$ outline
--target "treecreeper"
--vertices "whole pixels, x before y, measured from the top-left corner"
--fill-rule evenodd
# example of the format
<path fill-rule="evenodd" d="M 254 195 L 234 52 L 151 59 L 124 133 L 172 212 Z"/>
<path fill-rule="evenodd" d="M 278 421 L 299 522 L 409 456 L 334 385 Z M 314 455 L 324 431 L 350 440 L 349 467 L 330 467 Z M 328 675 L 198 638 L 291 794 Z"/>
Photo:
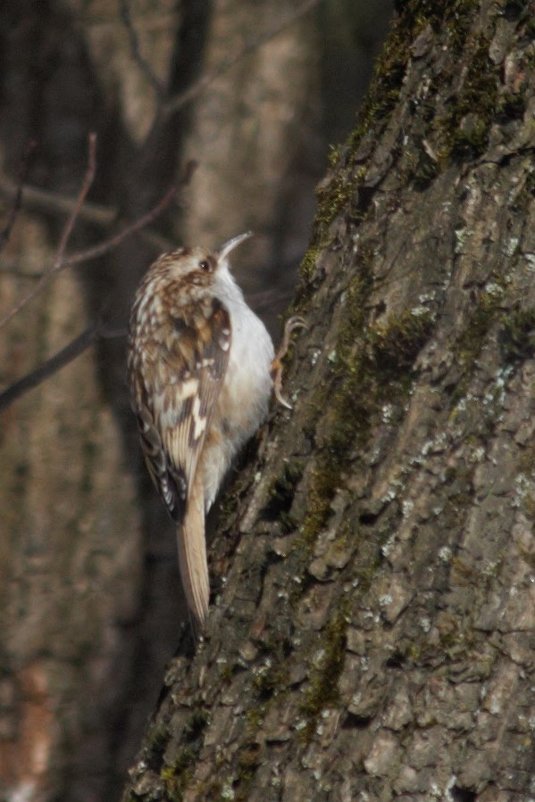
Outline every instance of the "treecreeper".
<path fill-rule="evenodd" d="M 281 358 L 288 346 L 291 330 L 305 325 L 299 317 L 288 319 L 280 352 L 275 356 L 272 340 L 264 324 L 246 303 L 242 292 L 231 273 L 228 258 L 231 251 L 252 235 L 248 232 L 231 239 L 214 253 L 201 247 L 183 247 L 160 256 L 148 270 L 136 293 L 130 316 L 128 352 L 128 379 L 133 410 L 136 416 L 144 459 L 150 475 L 172 519 L 176 522 L 180 573 L 187 602 L 196 630 L 201 632 L 208 612 L 210 590 L 205 537 L 205 517 L 215 500 L 225 475 L 238 451 L 266 419 L 272 390 L 283 405 L 290 406 L 281 395 Z"/>

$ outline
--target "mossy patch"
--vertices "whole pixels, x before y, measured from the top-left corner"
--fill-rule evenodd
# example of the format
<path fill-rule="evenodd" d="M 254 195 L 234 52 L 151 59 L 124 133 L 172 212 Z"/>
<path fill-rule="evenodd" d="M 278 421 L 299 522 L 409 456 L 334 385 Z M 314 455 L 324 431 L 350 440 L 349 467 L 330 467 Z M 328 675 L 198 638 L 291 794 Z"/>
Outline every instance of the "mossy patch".
<path fill-rule="evenodd" d="M 430 29 L 430 46 L 449 53 L 449 63 L 445 61 L 442 75 L 430 76 L 431 84 L 425 99 L 418 100 L 418 113 L 422 113 L 424 125 L 420 135 L 437 141 L 433 158 L 424 149 L 412 155 L 413 163 L 405 165 L 405 171 L 418 188 L 424 188 L 437 176 L 449 158 L 477 158 L 487 146 L 491 122 L 500 113 L 509 119 L 521 117 L 524 101 L 517 95 L 499 96 L 501 86 L 499 69 L 489 57 L 490 39 L 482 34 L 476 36 L 472 30 L 479 6 L 477 0 L 450 0 L 440 4 L 429 0 L 405 0 L 396 4 L 397 14 L 375 65 L 367 94 L 357 115 L 356 124 L 345 146 L 331 146 L 329 157 L 330 175 L 320 186 L 317 193 L 318 206 L 311 244 L 301 264 L 301 275 L 306 283 L 314 276 L 318 254 L 329 245 L 329 226 L 343 211 L 349 219 L 363 219 L 371 205 L 374 189 L 365 185 L 366 167 L 366 148 L 361 147 L 367 138 L 379 143 L 384 128 L 392 118 L 392 111 L 399 102 L 409 63 L 414 56 L 412 45 L 423 31 Z M 470 57 L 465 74 L 458 71 L 458 57 L 468 51 L 468 39 Z M 461 84 L 455 91 L 454 84 L 459 74 L 463 75 Z M 448 88 L 448 97 L 439 97 Z M 359 193 L 359 185 L 368 191 Z M 436 108 L 442 108 L 442 113 L 435 114 Z"/>
<path fill-rule="evenodd" d="M 208 717 L 206 711 L 199 709 L 194 711 L 185 726 L 183 732 L 183 739 L 186 744 L 177 754 L 173 762 L 163 766 L 160 771 L 160 775 L 165 787 L 167 799 L 178 802 L 182 799 L 184 791 L 191 778 L 192 768 L 198 757 L 202 744 L 202 735 L 208 722 Z"/>
<path fill-rule="evenodd" d="M 191 777 L 191 768 L 196 759 L 196 752 L 190 748 L 186 748 L 181 750 L 173 764 L 165 766 L 160 773 L 161 780 L 163 781 L 166 794 L 166 799 L 175 802 L 180 802 L 183 797 L 183 793 Z"/>
<path fill-rule="evenodd" d="M 337 360 L 333 364 L 331 382 L 325 383 L 319 391 L 315 403 L 318 410 L 324 411 L 324 423 L 321 446 L 307 487 L 308 511 L 301 529 L 300 550 L 304 546 L 310 547 L 329 516 L 331 501 L 340 482 L 340 475 L 351 459 L 352 449 L 358 441 L 363 441 L 369 428 L 369 400 L 361 385 L 363 377 L 361 360 L 358 354 L 362 351 L 363 338 L 366 316 L 366 301 L 372 286 L 371 265 L 368 259 L 362 258 L 359 273 L 351 282 L 345 294 L 344 321 L 339 332 L 335 351 Z"/>
<path fill-rule="evenodd" d="M 338 681 L 343 668 L 346 650 L 346 636 L 347 628 L 346 611 L 341 604 L 322 632 L 320 644 L 321 651 L 319 660 L 312 670 L 309 685 L 305 693 L 305 697 L 300 707 L 300 712 L 306 722 L 306 726 L 301 730 L 302 736 L 306 742 L 312 737 L 318 717 L 325 708 L 337 706 L 339 699 Z"/>
<path fill-rule="evenodd" d="M 392 316 L 383 324 L 376 325 L 370 329 L 369 339 L 372 359 L 378 370 L 384 375 L 389 375 L 402 382 L 410 377 L 407 372 L 411 370 L 415 360 L 422 347 L 429 338 L 434 325 L 434 316 L 430 310 L 422 309 L 413 310 L 408 308 L 398 316 Z"/>
<path fill-rule="evenodd" d="M 489 40 L 481 34 L 471 46 L 472 55 L 461 85 L 457 92 L 449 101 L 444 114 L 435 120 L 434 125 L 441 143 L 439 149 L 441 158 L 476 158 L 482 154 L 487 146 L 491 122 L 495 118 L 499 100 L 498 94 L 500 85 L 499 69 L 489 58 Z"/>
<path fill-rule="evenodd" d="M 242 744 L 237 753 L 236 762 L 237 769 L 236 776 L 232 786 L 233 795 L 231 798 L 236 802 L 245 802 L 249 797 L 249 789 L 258 769 L 262 763 L 262 750 L 260 744 L 253 742 Z"/>
<path fill-rule="evenodd" d="M 516 363 L 533 357 L 535 349 L 535 308 L 513 310 L 502 317 L 502 324 L 498 333 L 498 340 L 503 360 L 507 364 Z"/>
<path fill-rule="evenodd" d="M 312 236 L 311 244 L 301 263 L 300 273 L 305 282 L 309 282 L 314 274 L 318 255 L 329 245 L 329 227 L 339 214 L 345 210 L 349 213 L 354 200 L 358 199 L 358 185 L 365 175 L 365 168 L 359 169 L 355 159 L 355 155 L 364 136 L 381 121 L 386 119 L 398 100 L 409 56 L 406 46 L 405 35 L 398 20 L 393 26 L 382 49 L 380 57 L 376 63 L 368 92 L 357 116 L 356 125 L 345 146 L 331 146 L 329 157 L 331 174 L 317 190 L 317 211 Z M 362 220 L 365 215 L 366 210 L 361 203 L 357 217 Z M 372 193 L 368 193 L 364 207 L 370 206 Z"/>
<path fill-rule="evenodd" d="M 496 284 L 494 292 L 483 292 L 477 305 L 471 314 L 468 323 L 458 337 L 454 346 L 455 362 L 456 366 L 461 369 L 461 374 L 451 399 L 456 404 L 465 394 L 477 359 L 493 327 L 497 327 L 498 344 L 504 365 L 514 365 L 534 356 L 535 348 L 535 309 L 531 308 L 514 310 L 503 314 L 501 305 L 502 293 Z"/>
<path fill-rule="evenodd" d="M 277 520 L 282 524 L 283 530 L 287 532 L 292 531 L 295 527 L 295 522 L 291 519 L 290 511 L 294 497 L 295 489 L 303 474 L 303 466 L 300 462 L 292 461 L 284 464 L 281 474 L 274 481 L 268 493 L 268 501 L 262 512 L 262 517 L 269 521 Z"/>
<path fill-rule="evenodd" d="M 169 736 L 167 726 L 162 722 L 155 722 L 148 731 L 146 740 L 151 752 L 151 759 L 160 759 L 164 750 Z"/>
<path fill-rule="evenodd" d="M 300 269 L 300 274 L 302 278 L 308 286 L 312 280 L 314 274 L 316 270 L 317 262 L 319 256 L 321 252 L 321 247 L 318 241 L 315 241 L 307 250 L 301 262 Z M 300 308 L 297 304 L 294 309 L 297 313 Z M 301 302 L 303 302 L 303 297 L 301 297 Z"/>
<path fill-rule="evenodd" d="M 371 253 L 366 257 L 363 252 L 358 275 L 351 280 L 345 294 L 344 315 L 337 340 L 332 370 L 332 380 L 319 391 L 322 397 L 317 399 L 318 408 L 324 410 L 320 447 L 307 491 L 309 500 L 308 512 L 302 527 L 301 547 L 312 544 L 330 514 L 330 506 L 343 474 L 360 454 L 365 453 L 373 424 L 377 420 L 383 401 L 401 404 L 410 390 L 415 377 L 412 368 L 418 354 L 431 335 L 435 324 L 433 313 L 427 309 L 407 310 L 398 315 L 390 315 L 384 322 L 368 325 L 368 300 L 373 284 L 371 268 Z"/>
<path fill-rule="evenodd" d="M 270 655 L 269 659 L 256 671 L 253 680 L 253 688 L 255 689 L 259 702 L 263 704 L 283 690 L 287 688 L 288 670 L 285 659 L 279 654 L 278 656 L 274 650 Z"/>
<path fill-rule="evenodd" d="M 458 53 L 462 50 L 470 27 L 473 22 L 475 13 L 479 6 L 478 0 L 447 0 L 441 3 L 437 3 L 432 0 L 398 0 L 395 5 L 399 13 L 405 16 L 405 26 L 410 25 L 414 33 L 429 25 L 435 33 L 446 37 L 451 47 Z"/>

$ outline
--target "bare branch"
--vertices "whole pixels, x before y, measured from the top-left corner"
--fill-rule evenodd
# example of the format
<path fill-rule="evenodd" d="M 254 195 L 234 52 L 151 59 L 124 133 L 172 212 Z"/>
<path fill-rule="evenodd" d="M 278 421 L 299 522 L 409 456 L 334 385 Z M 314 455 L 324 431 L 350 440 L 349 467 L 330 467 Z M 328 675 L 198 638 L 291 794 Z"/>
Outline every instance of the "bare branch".
<path fill-rule="evenodd" d="M 101 256 L 117 247 L 121 242 L 153 221 L 165 210 L 175 195 L 176 190 L 173 186 L 164 196 L 154 208 L 133 223 L 127 226 L 119 233 L 90 248 L 80 251 L 69 256 L 64 256 L 58 260 L 57 255 L 50 268 L 44 271 L 35 285 L 0 321 L 0 328 L 6 325 L 17 313 L 40 293 L 51 278 L 63 269 Z"/>
<path fill-rule="evenodd" d="M 0 329 L 19 313 L 22 308 L 40 294 L 52 276 L 58 269 L 58 265 L 62 264 L 66 248 L 80 210 L 93 181 L 96 167 L 96 134 L 90 133 L 89 138 L 89 150 L 88 163 L 81 189 L 68 220 L 63 229 L 55 259 L 51 266 L 43 272 L 40 278 L 30 291 L 20 299 L 0 321 Z"/>
<path fill-rule="evenodd" d="M 100 330 L 97 324 L 92 324 L 66 346 L 31 372 L 12 384 L 0 394 L 0 411 L 4 410 L 20 397 L 43 382 L 61 368 L 73 360 L 87 349 L 94 342 Z"/>
<path fill-rule="evenodd" d="M 64 214 L 70 214 L 76 203 L 76 199 L 65 196 L 61 194 L 41 189 L 36 187 L 24 185 L 24 206 L 40 211 Z M 117 209 L 85 201 L 79 213 L 79 219 L 99 225 L 109 225 L 113 223 L 119 214 Z M 2 174 L 0 178 L 0 195 L 12 201 L 17 194 L 17 185 Z"/>
<path fill-rule="evenodd" d="M 66 267 L 85 262 L 101 256 L 117 247 L 123 240 L 147 226 L 157 218 L 170 204 L 176 195 L 177 185 L 169 189 L 156 206 L 133 223 L 127 226 L 120 232 L 95 246 L 73 254 L 67 258 L 63 262 L 57 269 L 62 269 Z M 187 186 L 198 165 L 195 160 L 189 160 L 186 165 L 177 187 Z M 167 248 L 170 244 L 165 241 Z M 2 321 L 0 319 L 0 328 Z"/>
<path fill-rule="evenodd" d="M 94 180 L 96 169 L 96 148 L 97 138 L 96 133 L 90 132 L 88 139 L 88 164 L 79 194 L 62 233 L 56 255 L 52 270 L 63 261 L 65 250 L 87 195 Z"/>
<path fill-rule="evenodd" d="M 77 200 L 63 229 L 55 259 L 51 266 L 45 270 L 33 288 L 16 303 L 9 312 L 0 319 L 0 329 L 14 317 L 32 300 L 39 295 L 50 278 L 60 267 L 64 260 L 64 253 L 80 210 L 94 178 L 96 167 L 96 134 L 92 133 L 89 135 L 88 150 L 88 165 Z"/>
<path fill-rule="evenodd" d="M 141 53 L 139 38 L 132 20 L 130 6 L 128 0 L 119 0 L 120 16 L 129 38 L 131 55 L 146 79 L 160 98 L 164 92 L 164 87 L 153 71 L 151 66 Z"/>
<path fill-rule="evenodd" d="M 76 203 L 76 199 L 70 198 L 61 194 L 26 185 L 24 185 L 24 207 L 53 214 L 70 214 Z M 79 219 L 100 226 L 109 227 L 116 221 L 119 215 L 119 209 L 86 201 L 79 212 Z M 159 233 L 146 227 L 140 234 L 145 241 L 160 251 L 171 250 L 173 246 L 171 242 Z M 0 195 L 14 200 L 17 190 L 17 185 L 4 176 L 0 176 Z M 41 272 L 37 273 L 33 272 L 32 277 L 40 276 Z M 0 272 L 17 272 L 15 271 L 6 271 L 0 266 Z"/>
<path fill-rule="evenodd" d="M 112 330 L 106 330 L 101 323 L 93 323 L 63 348 L 36 368 L 12 384 L 0 393 L 0 412 L 5 409 L 26 393 L 39 385 L 66 365 L 73 361 L 85 351 L 98 339 L 107 339 L 126 336 L 126 329 Z"/>
<path fill-rule="evenodd" d="M 0 275 L 8 275 L 20 278 L 24 278 L 30 280 L 37 280 L 43 275 L 43 271 L 39 270 L 40 271 L 35 270 L 23 269 L 18 261 L 4 258 L 0 264 Z"/>
<path fill-rule="evenodd" d="M 18 172 L 19 173 L 18 180 L 14 187 L 12 203 L 5 226 L 0 232 L 0 250 L 3 249 L 9 240 L 14 223 L 20 211 L 22 202 L 23 189 L 28 173 L 31 159 L 36 147 L 35 141 L 30 141 L 27 145 L 24 153 L 22 157 Z"/>
<path fill-rule="evenodd" d="M 216 68 L 201 75 L 188 89 L 172 98 L 163 104 L 162 112 L 165 119 L 192 101 L 206 90 L 208 86 L 246 56 L 258 49 L 275 37 L 284 30 L 319 4 L 319 0 L 305 0 L 281 22 L 259 37 L 245 44 L 235 54 L 224 60 Z"/>
<path fill-rule="evenodd" d="M 128 237 L 135 233 L 156 219 L 170 204 L 176 193 L 176 187 L 171 187 L 155 207 L 133 223 L 127 226 L 120 232 L 95 246 L 85 249 L 66 258 L 58 266 L 54 266 L 55 271 L 60 270 L 73 265 L 82 263 L 93 259 L 99 257 L 115 248 Z M 3 322 L 0 321 L 0 328 Z"/>
<path fill-rule="evenodd" d="M 24 185 L 24 206 L 49 213 L 72 214 L 78 200 L 61 194 L 26 185 Z M 116 221 L 119 215 L 119 209 L 85 201 L 78 213 L 78 219 L 101 226 L 110 226 Z M 173 250 L 174 243 L 155 230 L 146 227 L 140 232 L 143 239 L 159 251 Z M 5 197 L 14 202 L 17 192 L 17 185 L 4 176 L 0 175 L 0 195 Z M 190 182 L 193 174 L 198 165 L 195 160 L 189 160 L 184 167 L 183 173 L 177 184 L 177 191 L 187 186 Z M 44 274 L 40 271 L 20 272 L 13 263 L 9 268 L 5 264 L 0 267 L 0 273 L 7 273 L 30 278 L 38 278 Z"/>

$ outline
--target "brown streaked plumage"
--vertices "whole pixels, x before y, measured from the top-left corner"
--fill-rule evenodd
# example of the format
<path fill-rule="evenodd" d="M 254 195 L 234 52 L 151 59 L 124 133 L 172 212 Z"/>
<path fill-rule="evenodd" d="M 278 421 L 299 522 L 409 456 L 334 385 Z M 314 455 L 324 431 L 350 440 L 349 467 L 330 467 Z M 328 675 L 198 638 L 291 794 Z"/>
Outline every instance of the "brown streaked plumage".
<path fill-rule="evenodd" d="M 183 248 L 162 256 L 152 265 L 137 291 L 130 318 L 128 373 L 133 408 L 137 418 L 141 442 L 147 468 L 169 513 L 178 525 L 179 564 L 188 605 L 198 625 L 202 627 L 208 610 L 209 587 L 204 535 L 204 515 L 212 504 L 231 460 L 238 449 L 253 433 L 266 415 L 272 384 L 270 372 L 273 355 L 272 342 L 264 326 L 245 303 L 242 293 L 229 272 L 227 254 L 244 239 L 243 235 L 232 240 L 215 254 L 200 248 Z"/>
<path fill-rule="evenodd" d="M 229 269 L 227 254 L 251 234 L 244 234 L 229 240 L 219 251 L 211 253 L 201 248 L 183 248 L 161 256 L 150 268 L 137 291 L 130 318 L 128 375 L 133 409 L 137 417 L 141 443 L 148 471 L 170 515 L 177 524 L 179 565 L 187 602 L 197 627 L 202 628 L 208 611 L 209 583 L 205 539 L 205 514 L 214 502 L 224 476 L 238 450 L 254 433 L 266 416 L 272 388 L 279 402 L 290 407 L 280 394 L 281 377 L 280 352 L 274 360 L 273 343 L 264 325 L 248 306 Z M 292 318 L 287 323 L 282 351 L 287 348 L 291 331 L 304 324 L 301 318 Z"/>

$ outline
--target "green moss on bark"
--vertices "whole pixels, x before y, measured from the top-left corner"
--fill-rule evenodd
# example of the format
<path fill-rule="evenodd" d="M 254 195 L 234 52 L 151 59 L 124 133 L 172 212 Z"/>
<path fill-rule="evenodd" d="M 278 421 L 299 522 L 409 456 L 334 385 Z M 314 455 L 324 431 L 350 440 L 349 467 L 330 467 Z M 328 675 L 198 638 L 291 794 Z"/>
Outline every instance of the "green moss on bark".
<path fill-rule="evenodd" d="M 312 671 L 309 685 L 306 691 L 304 700 L 300 708 L 300 713 L 304 717 L 306 724 L 302 731 L 302 736 L 305 741 L 309 741 L 313 734 L 319 717 L 322 711 L 330 707 L 335 707 L 339 701 L 339 691 L 338 682 L 343 668 L 346 651 L 347 613 L 344 603 L 340 605 L 324 629 L 321 636 L 321 649 L 319 659 Z"/>
<path fill-rule="evenodd" d="M 490 41 L 484 36 L 479 36 L 473 43 L 473 55 L 469 62 L 465 77 L 459 90 L 446 106 L 446 113 L 435 122 L 441 144 L 441 159 L 452 157 L 463 158 L 467 157 L 476 158 L 483 153 L 488 143 L 490 125 L 496 115 L 496 110 L 499 104 L 498 93 L 500 82 L 499 69 L 491 60 L 489 56 Z"/>

